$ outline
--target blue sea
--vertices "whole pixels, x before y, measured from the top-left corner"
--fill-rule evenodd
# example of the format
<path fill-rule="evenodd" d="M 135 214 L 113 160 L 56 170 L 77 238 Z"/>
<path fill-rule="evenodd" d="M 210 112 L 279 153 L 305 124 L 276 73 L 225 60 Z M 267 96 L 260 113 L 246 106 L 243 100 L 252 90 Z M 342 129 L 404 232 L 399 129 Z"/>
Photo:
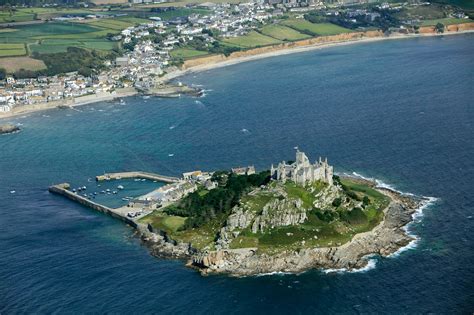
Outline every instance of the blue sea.
<path fill-rule="evenodd" d="M 206 88 L 206 96 L 198 98 L 163 99 L 132 97 L 120 102 L 97 103 L 70 110 L 51 110 L 0 121 L 21 124 L 24 130 L 15 134 L 0 136 L 0 313 L 194 313 L 198 314 L 285 313 L 394 313 L 472 313 L 474 309 L 474 161 L 474 38 L 472 34 L 349 45 L 249 62 L 186 76 L 178 80 Z M 175 176 L 194 169 L 215 170 L 251 164 L 262 170 L 279 161 L 293 159 L 295 145 L 314 159 L 324 155 L 339 173 L 355 173 L 378 179 L 400 191 L 437 198 L 408 229 L 419 240 L 405 251 L 388 258 L 373 257 L 371 269 L 355 273 L 314 270 L 298 275 L 280 274 L 241 278 L 218 276 L 203 277 L 180 261 L 153 258 L 129 227 L 116 220 L 47 192 L 48 185 L 66 181 L 96 189 L 93 177 L 106 171 L 143 170 Z M 153 183 L 127 183 L 123 194 L 141 192 L 151 187 Z"/>

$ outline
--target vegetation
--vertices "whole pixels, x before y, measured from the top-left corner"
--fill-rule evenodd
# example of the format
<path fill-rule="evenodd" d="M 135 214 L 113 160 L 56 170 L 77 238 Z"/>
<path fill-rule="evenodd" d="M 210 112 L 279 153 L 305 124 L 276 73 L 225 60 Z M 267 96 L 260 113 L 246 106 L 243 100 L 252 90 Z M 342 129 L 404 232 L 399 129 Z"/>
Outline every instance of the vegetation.
<path fill-rule="evenodd" d="M 261 172 L 261 173 L 250 175 L 242 175 L 228 174 L 225 186 L 214 189 L 203 195 L 196 192 L 190 194 L 175 205 L 165 208 L 164 212 L 170 215 L 175 215 L 187 217 L 186 221 L 181 230 L 197 228 L 202 226 L 223 214 L 229 214 L 232 208 L 240 202 L 241 197 L 251 189 L 266 184 L 269 180 L 269 172 Z"/>
<path fill-rule="evenodd" d="M 42 54 L 34 53 L 33 56 L 43 61 L 47 67 L 47 70 L 42 70 L 32 73 L 23 71 L 16 73 L 16 77 L 25 77 L 25 75 L 35 76 L 40 75 L 52 75 L 74 71 L 78 69 L 80 73 L 89 75 L 98 71 L 104 67 L 104 60 L 113 58 L 115 54 L 106 54 L 75 47 L 68 47 L 66 52 L 61 52 L 50 54 Z"/>
<path fill-rule="evenodd" d="M 303 34 L 291 28 L 287 27 L 283 25 L 274 24 L 270 24 L 262 27 L 259 31 L 264 35 L 269 36 L 279 40 L 286 41 L 292 41 L 306 39 L 312 37 L 309 35 Z"/>
<path fill-rule="evenodd" d="M 22 56 L 26 55 L 26 51 L 25 46 L 24 44 L 0 44 L 0 57 L 17 56 Z"/>
<path fill-rule="evenodd" d="M 282 24 L 292 28 L 302 33 L 307 34 L 313 36 L 320 36 L 333 35 L 343 33 L 351 32 L 351 30 L 331 23 L 318 23 L 316 24 L 306 20 L 289 19 L 283 21 Z"/>
<path fill-rule="evenodd" d="M 272 37 L 266 36 L 255 31 L 251 31 L 251 32 L 243 36 L 236 37 L 230 38 L 226 38 L 222 40 L 225 43 L 233 45 L 238 47 L 245 48 L 250 48 L 275 44 L 281 43 L 282 41 Z"/>
<path fill-rule="evenodd" d="M 205 51 L 202 51 L 190 48 L 178 48 L 171 51 L 171 57 L 176 58 L 188 59 L 190 58 L 202 56 L 209 54 Z"/>

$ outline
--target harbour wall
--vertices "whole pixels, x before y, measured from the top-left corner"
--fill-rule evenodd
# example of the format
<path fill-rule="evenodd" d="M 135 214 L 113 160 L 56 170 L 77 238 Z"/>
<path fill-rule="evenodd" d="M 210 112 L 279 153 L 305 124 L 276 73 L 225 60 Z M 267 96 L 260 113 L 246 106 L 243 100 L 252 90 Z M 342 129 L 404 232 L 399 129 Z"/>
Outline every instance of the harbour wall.
<path fill-rule="evenodd" d="M 49 187 L 49 192 L 56 194 L 61 195 L 78 203 L 85 206 L 101 212 L 107 214 L 124 222 L 135 228 L 138 228 L 138 223 L 131 219 L 117 212 L 113 209 L 97 203 L 90 200 L 68 190 L 70 186 L 67 182 L 62 184 L 54 185 Z"/>
<path fill-rule="evenodd" d="M 96 176 L 96 181 L 112 180 L 119 179 L 123 179 L 138 178 L 151 180 L 168 183 L 175 183 L 180 181 L 180 179 L 176 177 L 172 177 L 153 173 L 138 171 L 134 171 L 130 172 L 122 172 L 110 173 L 106 173 L 102 175 Z"/>

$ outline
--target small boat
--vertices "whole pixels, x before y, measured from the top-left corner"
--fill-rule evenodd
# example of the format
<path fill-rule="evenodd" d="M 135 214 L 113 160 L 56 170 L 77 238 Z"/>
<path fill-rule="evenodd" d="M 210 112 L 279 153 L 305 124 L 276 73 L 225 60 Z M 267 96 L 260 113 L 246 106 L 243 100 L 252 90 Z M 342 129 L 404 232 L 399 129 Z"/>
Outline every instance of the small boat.
<path fill-rule="evenodd" d="M 111 190 L 110 189 L 106 189 L 106 191 L 108 194 Z"/>
<path fill-rule="evenodd" d="M 104 194 L 106 193 L 105 190 L 102 190 L 101 193 Z"/>
<path fill-rule="evenodd" d="M 83 186 L 82 189 L 85 190 L 88 188 L 85 186 Z"/>
<path fill-rule="evenodd" d="M 15 194 L 17 192 L 15 190 L 11 190 L 10 192 L 11 194 Z"/>
<path fill-rule="evenodd" d="M 129 201 L 129 199 L 124 197 L 124 198 L 121 199 L 124 201 Z"/>
<path fill-rule="evenodd" d="M 76 193 L 76 189 L 72 189 L 72 192 L 75 193 Z"/>
<path fill-rule="evenodd" d="M 114 191 L 111 193 L 116 194 L 117 194 L 117 191 Z"/>
<path fill-rule="evenodd" d="M 92 193 L 95 195 L 97 195 L 97 192 Z"/>
<path fill-rule="evenodd" d="M 173 157 L 175 155 L 173 154 L 168 154 L 169 157 Z"/>
<path fill-rule="evenodd" d="M 117 189 L 122 190 L 124 189 L 124 186 L 120 185 L 119 186 L 118 184 Z"/>

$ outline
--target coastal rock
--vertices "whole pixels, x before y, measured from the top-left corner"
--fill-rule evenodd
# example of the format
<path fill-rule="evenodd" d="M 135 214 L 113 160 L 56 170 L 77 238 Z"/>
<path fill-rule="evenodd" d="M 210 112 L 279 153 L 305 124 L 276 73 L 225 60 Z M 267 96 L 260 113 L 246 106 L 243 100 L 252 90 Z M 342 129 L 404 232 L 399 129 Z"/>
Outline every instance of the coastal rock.
<path fill-rule="evenodd" d="M 16 132 L 20 131 L 20 127 L 19 127 L 15 125 L 9 124 L 5 124 L 7 125 L 0 125 L 0 134 L 7 134 Z"/>
<path fill-rule="evenodd" d="M 263 207 L 262 214 L 256 217 L 252 225 L 252 233 L 263 232 L 265 229 L 270 228 L 300 224 L 304 222 L 307 218 L 306 209 L 302 207 L 302 199 L 274 199 L 268 203 Z"/>
<path fill-rule="evenodd" d="M 355 235 L 351 241 L 340 246 L 334 247 L 308 248 L 297 251 L 285 251 L 272 255 L 261 253 L 254 248 L 234 249 L 203 253 L 192 257 L 191 264 L 199 268 L 202 274 L 221 273 L 238 276 L 278 272 L 302 272 L 311 268 L 342 269 L 349 270 L 363 268 L 368 264 L 368 255 L 375 254 L 387 256 L 395 252 L 401 247 L 405 246 L 414 239 L 407 235 L 403 228 L 411 219 L 412 214 L 420 204 L 414 201 L 406 202 L 401 198 L 396 198 L 396 194 L 394 199 L 384 211 L 385 219 L 371 231 Z M 290 218 L 286 223 L 292 222 Z M 270 205 L 267 210 L 271 209 Z M 285 222 L 280 220 L 277 222 Z"/>

